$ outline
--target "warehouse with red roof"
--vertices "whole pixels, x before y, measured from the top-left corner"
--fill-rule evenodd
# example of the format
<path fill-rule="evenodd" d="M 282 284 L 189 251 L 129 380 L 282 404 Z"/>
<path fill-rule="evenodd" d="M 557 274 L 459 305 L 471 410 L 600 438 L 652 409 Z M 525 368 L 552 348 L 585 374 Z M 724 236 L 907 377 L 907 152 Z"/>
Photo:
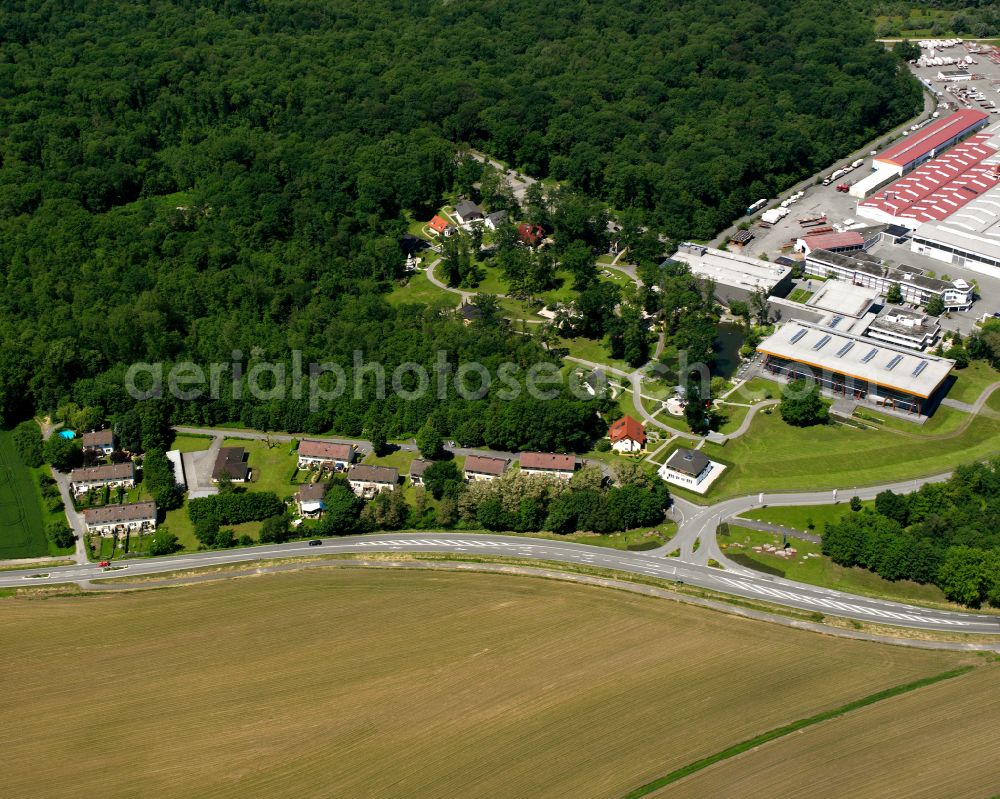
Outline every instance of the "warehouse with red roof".
<path fill-rule="evenodd" d="M 938 119 L 906 137 L 892 147 L 873 158 L 873 169 L 892 169 L 899 175 L 903 175 L 937 155 L 942 151 L 985 126 L 990 118 L 988 113 L 972 109 L 963 109 Z"/>
<path fill-rule="evenodd" d="M 1000 136 L 992 129 L 978 133 L 924 164 L 870 198 L 859 202 L 857 211 L 859 215 L 875 221 L 896 224 L 913 229 L 926 222 L 941 221 L 997 184 L 1000 179 L 996 163 L 1000 144 Z"/>

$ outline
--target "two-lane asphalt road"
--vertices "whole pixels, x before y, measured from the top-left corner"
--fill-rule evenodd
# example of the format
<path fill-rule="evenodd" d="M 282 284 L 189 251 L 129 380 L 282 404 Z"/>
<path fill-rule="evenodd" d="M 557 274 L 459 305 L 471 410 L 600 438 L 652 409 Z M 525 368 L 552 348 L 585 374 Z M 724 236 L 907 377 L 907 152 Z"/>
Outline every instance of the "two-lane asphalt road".
<path fill-rule="evenodd" d="M 324 539 L 322 546 L 310 546 L 304 542 L 229 550 L 210 551 L 167 557 L 114 562 L 127 568 L 106 572 L 96 565 L 74 566 L 0 573 L 0 587 L 20 587 L 71 582 L 90 582 L 99 586 L 101 578 L 160 575 L 174 571 L 230 564 L 253 564 L 257 561 L 320 555 L 325 553 L 356 554 L 387 552 L 462 553 L 475 556 L 495 556 L 581 565 L 676 581 L 750 599 L 756 599 L 808 611 L 925 630 L 977 633 L 1000 633 L 1000 617 L 921 608 L 900 603 L 877 600 L 773 578 L 737 567 L 725 570 L 662 556 L 661 552 L 629 552 L 575 543 L 520 537 L 458 533 L 406 533 Z"/>

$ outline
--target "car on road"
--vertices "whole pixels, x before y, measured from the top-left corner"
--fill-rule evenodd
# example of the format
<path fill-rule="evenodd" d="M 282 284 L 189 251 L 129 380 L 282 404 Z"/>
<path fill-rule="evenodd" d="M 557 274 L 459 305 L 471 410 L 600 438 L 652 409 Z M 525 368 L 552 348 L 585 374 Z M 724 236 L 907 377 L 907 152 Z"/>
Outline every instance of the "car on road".
<path fill-rule="evenodd" d="M 318 546 L 323 544 L 322 540 L 318 539 L 313 539 L 315 540 L 310 540 L 308 543 L 309 546 Z"/>
<path fill-rule="evenodd" d="M 110 561 L 104 560 L 106 561 L 101 561 L 98 565 L 103 568 L 103 567 L 107 567 L 111 566 Z"/>

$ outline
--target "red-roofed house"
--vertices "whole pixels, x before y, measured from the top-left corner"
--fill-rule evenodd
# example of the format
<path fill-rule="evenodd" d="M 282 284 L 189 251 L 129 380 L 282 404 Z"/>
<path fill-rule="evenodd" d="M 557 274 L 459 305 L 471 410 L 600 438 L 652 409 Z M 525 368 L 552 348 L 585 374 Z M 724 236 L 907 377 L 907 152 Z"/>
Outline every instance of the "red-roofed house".
<path fill-rule="evenodd" d="M 536 246 L 543 240 L 545 233 L 544 228 L 540 225 L 532 225 L 528 223 L 521 223 L 518 228 L 519 237 L 524 244 L 531 246 Z"/>
<path fill-rule="evenodd" d="M 436 235 L 449 235 L 452 228 L 451 224 L 446 219 L 439 215 L 435 215 L 429 223 L 429 227 Z"/>
<path fill-rule="evenodd" d="M 846 252 L 864 249 L 864 238 L 858 231 L 848 231 L 841 233 L 829 233 L 803 237 L 798 239 L 795 247 L 796 251 L 808 254 L 814 250 L 823 249 L 832 252 Z"/>
<path fill-rule="evenodd" d="M 527 452 L 519 454 L 519 462 L 521 471 L 527 474 L 538 474 L 556 477 L 567 480 L 571 478 L 576 469 L 577 462 L 574 456 L 548 453 Z"/>
<path fill-rule="evenodd" d="M 609 428 L 609 436 L 613 450 L 620 452 L 640 452 L 644 447 L 646 440 L 644 426 L 639 422 L 630 416 L 625 416 L 615 421 Z"/>

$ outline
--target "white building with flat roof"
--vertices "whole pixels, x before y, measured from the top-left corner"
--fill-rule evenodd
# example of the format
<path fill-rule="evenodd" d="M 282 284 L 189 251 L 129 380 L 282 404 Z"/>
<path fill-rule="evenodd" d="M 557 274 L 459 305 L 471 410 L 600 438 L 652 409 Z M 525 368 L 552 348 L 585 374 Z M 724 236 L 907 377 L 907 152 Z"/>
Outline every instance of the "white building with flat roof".
<path fill-rule="evenodd" d="M 924 223 L 915 229 L 911 241 L 911 250 L 954 265 L 968 268 L 987 275 L 1000 276 L 1000 184 L 990 189 L 943 220 Z"/>
<path fill-rule="evenodd" d="M 716 287 L 716 295 L 720 302 L 727 305 L 733 301 L 746 301 L 755 291 L 762 290 L 766 295 L 786 293 L 791 286 L 791 267 L 724 251 L 694 243 L 682 243 L 670 260 L 681 262 L 687 265 L 695 276 L 713 281 Z"/>
<path fill-rule="evenodd" d="M 798 321 L 791 321 L 778 327 L 773 334 L 759 344 L 757 349 L 764 357 L 764 370 L 789 379 L 812 378 L 833 394 L 916 414 L 924 413 L 931 400 L 951 373 L 954 361 L 851 334 L 840 333 L 830 327 Z"/>

